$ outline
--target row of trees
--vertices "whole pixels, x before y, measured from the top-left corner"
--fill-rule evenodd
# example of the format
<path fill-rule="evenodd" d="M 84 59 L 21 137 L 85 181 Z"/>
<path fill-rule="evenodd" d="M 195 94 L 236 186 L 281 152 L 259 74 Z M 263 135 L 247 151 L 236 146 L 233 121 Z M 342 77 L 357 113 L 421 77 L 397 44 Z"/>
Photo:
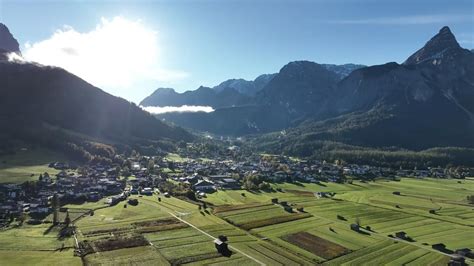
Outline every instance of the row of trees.
<path fill-rule="evenodd" d="M 271 187 L 269 183 L 264 181 L 260 176 L 251 174 L 244 177 L 243 181 L 243 185 L 244 189 L 251 191 L 255 191 L 260 190 L 267 191 L 271 190 Z"/>

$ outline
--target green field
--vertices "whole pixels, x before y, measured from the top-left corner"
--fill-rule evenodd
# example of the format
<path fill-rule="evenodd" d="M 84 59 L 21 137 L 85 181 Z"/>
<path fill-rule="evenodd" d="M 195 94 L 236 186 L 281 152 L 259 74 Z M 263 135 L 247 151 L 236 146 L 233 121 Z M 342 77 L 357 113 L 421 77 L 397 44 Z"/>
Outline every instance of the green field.
<path fill-rule="evenodd" d="M 93 265 L 119 265 L 124 264 L 147 265 L 258 265 L 313 265 L 317 263 L 332 265 L 445 265 L 449 260 L 448 256 L 431 248 L 431 244 L 444 243 L 448 249 L 469 248 L 474 249 L 473 209 L 466 201 L 466 195 L 474 194 L 474 180 L 439 180 L 431 179 L 419 180 L 406 178 L 399 182 L 382 180 L 366 183 L 356 181 L 352 184 L 272 184 L 277 192 L 267 193 L 255 193 L 239 190 L 218 191 L 204 198 L 213 208 L 201 209 L 195 204 L 172 197 L 157 200 L 157 196 L 132 196 L 140 201 L 136 207 L 123 202 L 111 207 L 96 209 L 93 216 L 86 216 L 76 222 L 78 242 L 97 243 L 141 235 L 147 242 L 131 247 L 115 246 L 105 250 L 98 249 L 82 257 L 85 263 Z M 36 264 L 43 265 L 81 264 L 81 258 L 73 256 L 75 242 L 74 238 L 58 239 L 56 229 L 48 230 L 48 224 L 32 226 L 26 224 L 20 227 L 0 231 L 0 262 L 9 261 L 8 265 Z M 221 235 L 227 235 L 232 253 L 231 257 L 224 257 L 215 251 L 213 238 Z M 388 237 L 399 231 L 405 231 L 415 242 L 411 242 Z M 351 230 L 349 224 L 359 221 L 362 227 L 371 226 L 371 231 L 358 232 Z M 103 202 L 67 206 L 76 209 L 104 207 Z M 280 204 L 272 204 L 272 198 L 287 202 L 294 210 L 288 213 Z M 336 192 L 334 198 L 316 198 L 314 192 Z M 346 250 L 328 257 L 328 251 L 335 247 Z M 311 245 L 312 239 L 324 239 L 316 245 Z M 296 236 L 307 236 L 305 245 Z M 435 215 L 428 212 L 432 209 L 436 209 Z M 402 195 L 393 195 L 396 190 Z M 304 212 L 295 210 L 302 207 Z"/>
<path fill-rule="evenodd" d="M 187 159 L 182 157 L 178 154 L 174 153 L 168 153 L 165 157 L 165 158 L 167 161 L 176 162 L 183 162 L 187 160 Z"/>
<path fill-rule="evenodd" d="M 20 183 L 33 180 L 38 180 L 39 175 L 48 172 L 51 176 L 56 174 L 60 171 L 48 167 L 48 163 L 55 161 L 68 161 L 60 154 L 46 149 L 24 150 L 19 149 L 15 154 L 11 155 L 0 156 L 0 183 Z"/>
<path fill-rule="evenodd" d="M 269 198 L 277 198 L 281 201 L 285 200 L 296 206 L 303 206 L 305 211 L 313 216 L 306 219 L 285 222 L 251 229 L 252 234 L 268 239 L 272 243 L 310 260 L 322 262 L 322 258 L 285 240 L 285 236 L 301 232 L 306 232 L 351 250 L 351 253 L 327 262 L 334 265 L 347 264 L 357 265 L 363 263 L 378 265 L 386 264 L 397 265 L 408 263 L 419 265 L 424 263 L 445 264 L 450 258 L 430 248 L 432 244 L 443 243 L 451 250 L 462 248 L 474 249 L 473 208 L 466 202 L 466 196 L 474 194 L 474 182 L 470 180 L 449 180 L 427 179 L 422 180 L 406 178 L 399 182 L 382 180 L 368 183 L 358 182 L 347 184 L 324 183 L 320 184 L 274 184 L 273 188 L 283 190 L 278 193 L 265 193 L 251 198 L 253 203 L 246 203 L 240 198 L 238 193 L 223 191 L 207 197 L 210 203 L 218 204 L 220 199 L 230 207 L 224 207 L 225 212 L 217 214 L 237 224 L 261 217 L 272 218 Z M 388 236 L 400 231 L 404 231 L 415 241 L 410 243 L 406 241 L 392 239 Z M 349 224 L 360 221 L 361 227 L 370 226 L 372 231 L 362 234 L 351 230 Z M 334 198 L 316 198 L 305 192 L 336 192 Z M 377 255 L 373 251 L 383 249 L 384 256 Z M 436 209 L 436 214 L 429 214 L 431 209 Z M 401 196 L 392 194 L 396 191 L 400 192 Z M 239 204 L 249 207 L 240 209 Z M 338 219 L 339 214 L 344 220 Z"/>

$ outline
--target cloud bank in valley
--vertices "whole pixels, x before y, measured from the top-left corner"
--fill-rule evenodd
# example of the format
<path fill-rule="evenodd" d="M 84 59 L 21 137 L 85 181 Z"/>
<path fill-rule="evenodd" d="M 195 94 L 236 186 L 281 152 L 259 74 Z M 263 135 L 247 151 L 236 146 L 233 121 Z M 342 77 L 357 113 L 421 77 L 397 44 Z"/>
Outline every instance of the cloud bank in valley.
<path fill-rule="evenodd" d="M 189 76 L 186 72 L 167 69 L 160 65 L 160 56 L 158 37 L 158 33 L 144 25 L 141 20 L 134 21 L 121 17 L 115 17 L 111 19 L 102 18 L 95 28 L 87 32 L 79 32 L 70 26 L 64 26 L 56 31 L 47 39 L 32 43 L 26 43 L 23 55 L 26 60 L 48 65 L 61 67 L 95 85 L 115 94 L 115 89 L 133 89 L 135 85 L 145 80 L 152 81 L 162 81 L 166 82 L 180 80 Z"/>
<path fill-rule="evenodd" d="M 184 112 L 204 112 L 209 113 L 214 111 L 213 107 L 207 106 L 192 106 L 184 105 L 182 106 L 167 106 L 163 107 L 155 106 L 149 106 L 145 107 L 141 106 L 142 109 L 152 114 L 161 114 L 175 112 L 183 113 Z"/>

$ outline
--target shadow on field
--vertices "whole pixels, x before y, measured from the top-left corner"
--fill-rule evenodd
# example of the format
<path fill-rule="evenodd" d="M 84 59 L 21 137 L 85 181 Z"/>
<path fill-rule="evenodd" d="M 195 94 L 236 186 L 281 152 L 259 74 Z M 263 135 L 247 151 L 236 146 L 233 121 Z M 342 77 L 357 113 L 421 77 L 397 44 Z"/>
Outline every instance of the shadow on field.
<path fill-rule="evenodd" d="M 53 225 L 52 223 L 43 233 L 43 235 L 46 235 L 50 233 L 55 227 L 54 223 Z"/>

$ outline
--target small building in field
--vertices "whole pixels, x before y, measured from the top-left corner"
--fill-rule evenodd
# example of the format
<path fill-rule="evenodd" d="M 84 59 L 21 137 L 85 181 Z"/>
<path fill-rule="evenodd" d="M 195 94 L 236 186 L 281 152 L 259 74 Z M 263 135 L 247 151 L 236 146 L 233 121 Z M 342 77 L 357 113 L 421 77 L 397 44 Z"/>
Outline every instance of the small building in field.
<path fill-rule="evenodd" d="M 224 178 L 223 180 L 217 181 L 221 189 L 226 189 L 230 190 L 235 189 L 239 189 L 241 188 L 241 184 L 236 180 L 232 178 Z"/>
<path fill-rule="evenodd" d="M 204 180 L 200 180 L 195 184 L 193 185 L 193 189 L 196 191 L 202 191 L 206 192 L 211 191 L 215 191 L 215 184 L 212 182 Z"/>
<path fill-rule="evenodd" d="M 354 223 L 350 225 L 351 230 L 358 232 L 360 231 L 360 226 L 357 224 Z"/>
<path fill-rule="evenodd" d="M 456 254 L 466 257 L 470 258 L 474 258 L 474 254 L 471 249 L 467 248 L 461 248 L 463 249 L 459 249 L 455 250 L 455 254 Z"/>
<path fill-rule="evenodd" d="M 407 237 L 406 233 L 402 231 L 398 232 L 396 232 L 395 235 L 397 238 L 404 239 Z"/>
<path fill-rule="evenodd" d="M 230 256 L 231 252 L 228 248 L 227 240 L 228 240 L 226 236 L 222 235 L 219 235 L 214 241 L 215 247 L 218 253 L 219 253 L 225 256 Z"/>
<path fill-rule="evenodd" d="M 433 249 L 441 251 L 446 250 L 446 245 L 442 243 L 436 243 L 438 244 L 433 244 L 432 247 Z"/>

